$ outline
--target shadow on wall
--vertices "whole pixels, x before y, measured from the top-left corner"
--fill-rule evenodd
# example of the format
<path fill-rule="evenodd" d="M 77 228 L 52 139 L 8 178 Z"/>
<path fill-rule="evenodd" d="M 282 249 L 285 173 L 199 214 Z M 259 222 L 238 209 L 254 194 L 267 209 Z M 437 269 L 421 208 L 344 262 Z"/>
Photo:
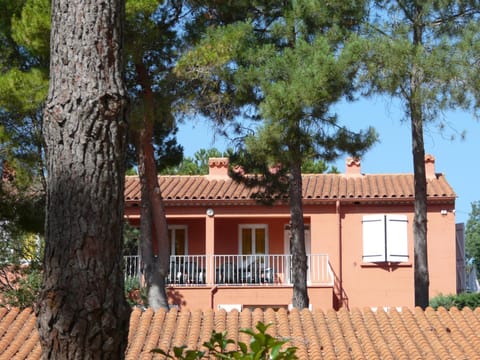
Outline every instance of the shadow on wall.
<path fill-rule="evenodd" d="M 175 307 L 181 308 L 185 306 L 186 306 L 186 302 L 184 299 L 184 298 L 178 290 L 169 290 L 171 289 L 167 290 L 168 302 L 172 307 L 172 305 Z"/>

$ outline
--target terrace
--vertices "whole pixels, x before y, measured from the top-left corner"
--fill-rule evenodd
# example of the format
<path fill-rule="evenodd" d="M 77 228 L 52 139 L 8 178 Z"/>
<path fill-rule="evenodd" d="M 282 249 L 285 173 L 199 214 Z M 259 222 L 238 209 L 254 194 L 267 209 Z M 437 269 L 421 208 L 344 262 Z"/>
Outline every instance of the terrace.
<path fill-rule="evenodd" d="M 167 284 L 174 287 L 223 286 L 239 286 L 243 285 L 256 286 L 285 286 L 292 285 L 292 276 L 291 271 L 292 255 L 184 255 L 170 256 L 169 273 L 166 279 Z M 327 254 L 313 254 L 307 256 L 307 280 L 309 285 L 326 286 L 333 286 L 334 278 Z M 140 256 L 124 256 L 125 278 L 137 278 L 141 281 Z"/>

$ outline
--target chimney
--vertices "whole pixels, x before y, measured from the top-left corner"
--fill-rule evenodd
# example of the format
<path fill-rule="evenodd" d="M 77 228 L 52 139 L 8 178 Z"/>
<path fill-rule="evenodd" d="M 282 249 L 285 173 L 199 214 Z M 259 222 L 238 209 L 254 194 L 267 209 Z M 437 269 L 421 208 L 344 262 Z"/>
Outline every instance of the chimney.
<path fill-rule="evenodd" d="M 425 156 L 425 171 L 426 179 L 432 179 L 436 178 L 435 167 L 435 157 L 432 155 L 428 154 L 426 155 Z"/>
<path fill-rule="evenodd" d="M 346 159 L 346 176 L 353 176 L 351 177 L 357 176 L 361 176 L 361 163 L 359 158 L 354 158 L 350 157 Z"/>
<path fill-rule="evenodd" d="M 222 158 L 224 157 L 220 158 L 209 158 L 208 167 L 209 165 L 209 171 L 208 178 L 211 179 L 217 179 L 228 178 L 228 170 L 229 162 L 228 158 Z"/>

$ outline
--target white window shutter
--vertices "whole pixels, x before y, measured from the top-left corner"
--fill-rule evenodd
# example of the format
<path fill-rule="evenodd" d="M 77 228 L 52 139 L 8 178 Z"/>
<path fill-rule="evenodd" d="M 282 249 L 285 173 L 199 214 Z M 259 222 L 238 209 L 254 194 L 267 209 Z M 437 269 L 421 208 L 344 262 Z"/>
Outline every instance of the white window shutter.
<path fill-rule="evenodd" d="M 385 240 L 385 215 L 365 215 L 362 220 L 363 234 L 363 261 L 368 262 L 382 262 L 386 261 L 385 248 L 386 245 Z"/>
<path fill-rule="evenodd" d="M 386 236 L 387 242 L 387 261 L 392 262 L 403 262 L 408 261 L 408 221 L 406 215 L 386 215 L 387 227 L 386 225 L 387 232 Z"/>

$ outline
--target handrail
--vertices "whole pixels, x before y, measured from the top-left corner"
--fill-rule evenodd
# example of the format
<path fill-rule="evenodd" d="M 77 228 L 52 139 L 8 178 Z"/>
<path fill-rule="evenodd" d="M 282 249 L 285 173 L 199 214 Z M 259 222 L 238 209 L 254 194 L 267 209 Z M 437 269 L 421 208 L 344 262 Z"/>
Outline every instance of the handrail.
<path fill-rule="evenodd" d="M 248 255 L 229 254 L 225 255 L 214 255 L 210 257 L 206 255 L 170 255 L 169 274 L 166 280 L 167 284 L 175 286 L 203 286 L 207 285 L 232 286 L 236 285 L 267 286 L 291 285 L 292 256 L 288 254 Z M 329 262 L 328 254 L 309 254 L 307 258 L 308 267 L 307 280 L 309 285 L 333 286 L 335 277 Z M 137 276 L 141 279 L 139 255 L 124 256 L 125 266 L 125 279 Z M 208 273 L 213 272 L 213 284 L 207 284 Z M 208 260 L 213 257 L 212 261 Z"/>

